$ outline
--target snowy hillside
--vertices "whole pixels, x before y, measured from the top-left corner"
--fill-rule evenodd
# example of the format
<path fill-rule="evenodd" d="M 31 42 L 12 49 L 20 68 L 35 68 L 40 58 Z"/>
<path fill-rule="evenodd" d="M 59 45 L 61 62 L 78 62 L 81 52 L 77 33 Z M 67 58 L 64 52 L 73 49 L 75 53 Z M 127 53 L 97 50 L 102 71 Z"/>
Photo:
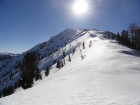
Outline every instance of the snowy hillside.
<path fill-rule="evenodd" d="M 10 86 L 16 86 L 18 83 L 20 78 L 19 73 L 19 71 L 20 65 L 25 55 L 29 52 L 34 52 L 36 53 L 37 61 L 39 64 L 38 66 L 40 70 L 41 71 L 45 69 L 46 69 L 47 66 L 51 66 L 50 67 L 54 64 L 54 61 L 57 61 L 63 58 L 63 53 L 64 51 L 66 55 L 70 54 L 74 51 L 72 50 L 75 49 L 79 48 L 80 45 L 89 38 L 91 37 L 95 37 L 95 35 L 89 33 L 89 31 L 85 30 L 78 30 L 70 29 L 66 29 L 66 30 L 51 38 L 47 41 L 39 44 L 29 50 L 25 52 L 20 55 L 16 56 L 11 59 L 7 59 L 2 61 L 0 61 L 0 90 L 1 92 L 4 88 L 8 88 Z M 95 30 L 91 30 L 95 33 L 104 33 L 106 32 L 102 32 Z M 83 37 L 81 36 L 89 36 L 84 39 L 80 40 L 79 38 Z"/>
<path fill-rule="evenodd" d="M 0 99 L 0 105 L 84 105 L 140 105 L 140 81 L 139 83 L 140 77 L 140 56 L 139 52 L 133 50 L 118 44 L 116 40 L 109 40 L 104 38 L 104 32 L 100 31 L 92 30 L 87 31 L 83 30 L 66 30 L 57 36 L 53 37 L 48 41 L 38 45 L 28 51 L 29 52 L 36 51 L 40 54 L 38 56 L 40 70 L 42 71 L 43 79 L 40 81 L 35 82 L 34 87 L 26 90 L 20 89 L 22 88 L 17 89 L 15 93 L 9 96 Z M 65 59 L 66 65 L 60 69 L 56 68 L 56 64 L 52 65 L 54 60 L 60 60 L 63 55 L 63 51 L 65 51 L 66 55 Z M 13 59 L 12 63 L 8 63 L 7 69 L 12 65 L 18 60 L 22 60 L 23 57 L 26 52 L 20 56 Z M 50 73 L 48 77 L 45 77 L 44 72 L 45 66 L 51 65 Z M 18 73 L 15 73 L 14 80 L 10 83 L 13 83 L 18 77 Z M 71 57 L 71 62 L 68 61 L 68 55 L 72 56 Z M 85 47 L 82 46 L 83 42 L 85 43 Z M 76 51 L 73 54 L 73 49 Z M 5 73 L 2 70 L 0 73 Z M 18 71 L 18 67 L 16 70 Z"/>

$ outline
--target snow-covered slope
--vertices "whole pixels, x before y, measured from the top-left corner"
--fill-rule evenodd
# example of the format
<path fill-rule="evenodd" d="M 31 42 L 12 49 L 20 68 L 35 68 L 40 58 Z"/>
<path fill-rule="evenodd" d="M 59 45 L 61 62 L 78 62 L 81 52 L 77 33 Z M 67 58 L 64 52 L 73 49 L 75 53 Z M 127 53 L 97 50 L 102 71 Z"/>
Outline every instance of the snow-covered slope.
<path fill-rule="evenodd" d="M 20 66 L 19 63 L 21 63 L 25 55 L 29 52 L 35 52 L 36 54 L 37 60 L 39 63 L 39 67 L 40 71 L 44 70 L 47 66 L 52 66 L 54 61 L 56 60 L 56 61 L 61 59 L 63 58 L 63 54 L 64 50 L 66 54 L 67 55 L 71 53 L 72 53 L 73 49 L 76 48 L 83 43 L 86 39 L 80 40 L 78 41 L 76 40 L 82 36 L 84 36 L 90 33 L 86 30 L 82 30 L 66 29 L 66 30 L 51 38 L 47 41 L 39 44 L 27 51 L 18 56 L 13 57 L 12 59 L 8 59 L 1 61 L 0 62 L 0 91 L 2 91 L 6 86 L 6 88 L 9 86 L 15 86 L 20 78 L 19 74 L 19 70 Z M 101 32 L 93 29 L 94 33 L 99 33 Z M 94 35 L 91 35 L 91 37 L 94 37 Z M 76 42 L 72 44 L 71 44 L 72 42 Z M 106 32 L 102 32 L 100 33 L 105 33 Z"/>
<path fill-rule="evenodd" d="M 59 69 L 56 68 L 56 64 L 53 65 L 48 77 L 43 76 L 42 80 L 35 82 L 34 87 L 26 90 L 18 89 L 15 94 L 0 99 L 0 105 L 140 105 L 140 81 L 139 83 L 140 77 L 140 57 L 139 52 L 133 50 L 120 45 L 114 40 L 108 40 L 103 37 L 103 32 L 99 31 L 91 30 L 87 32 L 79 30 L 80 35 L 76 33 L 71 35 L 78 37 L 71 41 L 66 41 L 71 44 L 63 45 L 61 49 L 65 50 L 71 57 L 71 62 L 68 61 L 68 54 L 65 58 L 66 64 L 63 68 Z M 43 70 L 45 65 L 50 62 L 51 62 L 50 57 L 46 58 L 46 57 L 39 62 L 39 68 Z M 58 51 L 53 54 L 53 58 L 61 55 L 59 51 Z M 77 49 L 73 55 L 71 52 L 73 48 Z M 82 44 L 83 40 L 85 43 L 85 48 L 83 48 Z M 38 48 L 39 44 L 32 49 L 30 51 Z M 89 43 L 92 42 L 90 49 L 89 47 Z M 44 71 L 41 72 L 44 76 Z M 60 41 L 56 43 L 61 43 Z M 83 58 L 80 56 L 83 55 Z"/>

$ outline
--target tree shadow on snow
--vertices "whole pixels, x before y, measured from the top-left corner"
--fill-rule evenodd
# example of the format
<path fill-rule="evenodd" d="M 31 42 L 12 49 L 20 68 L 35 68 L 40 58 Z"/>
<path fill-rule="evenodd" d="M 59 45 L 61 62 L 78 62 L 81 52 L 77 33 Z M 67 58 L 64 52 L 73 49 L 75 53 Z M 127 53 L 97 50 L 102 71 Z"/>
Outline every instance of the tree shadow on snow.
<path fill-rule="evenodd" d="M 140 72 L 140 69 L 135 67 L 129 69 L 131 70 L 135 71 L 133 70 Z"/>
<path fill-rule="evenodd" d="M 110 40 L 111 43 L 119 43 L 115 40 Z"/>
<path fill-rule="evenodd" d="M 121 53 L 133 56 L 138 57 L 140 57 L 140 53 L 137 51 L 127 51 L 123 50 L 119 52 Z"/>
<path fill-rule="evenodd" d="M 98 35 L 91 34 L 90 32 L 90 36 L 93 38 L 97 36 Z"/>

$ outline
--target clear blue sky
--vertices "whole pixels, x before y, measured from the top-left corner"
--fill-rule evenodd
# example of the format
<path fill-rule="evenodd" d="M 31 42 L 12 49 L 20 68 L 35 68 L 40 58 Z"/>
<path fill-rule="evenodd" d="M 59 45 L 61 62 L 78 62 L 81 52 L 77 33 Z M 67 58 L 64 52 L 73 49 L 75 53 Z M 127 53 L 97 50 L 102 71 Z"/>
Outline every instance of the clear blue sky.
<path fill-rule="evenodd" d="M 140 0 L 86 0 L 89 4 L 89 10 L 87 14 L 81 16 L 75 15 L 71 9 L 72 3 L 73 5 L 74 0 L 0 0 L 0 52 L 22 53 L 23 52 L 28 50 L 33 47 L 37 44 L 46 41 L 51 37 L 58 34 L 63 31 L 67 28 L 81 29 L 85 28 L 88 29 L 92 29 L 107 30 L 111 31 L 115 33 L 120 32 L 124 29 L 127 29 L 129 23 L 139 23 L 140 21 Z"/>

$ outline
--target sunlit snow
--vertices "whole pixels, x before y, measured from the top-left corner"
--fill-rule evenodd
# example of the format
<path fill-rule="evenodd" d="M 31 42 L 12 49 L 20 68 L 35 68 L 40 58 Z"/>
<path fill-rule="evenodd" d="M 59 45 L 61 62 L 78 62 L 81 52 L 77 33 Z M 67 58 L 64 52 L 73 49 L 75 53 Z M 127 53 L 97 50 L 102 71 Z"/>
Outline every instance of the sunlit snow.
<path fill-rule="evenodd" d="M 66 64 L 63 68 L 59 69 L 56 68 L 56 64 L 52 66 L 52 68 L 48 77 L 44 77 L 44 72 L 43 70 L 47 64 L 47 62 L 51 62 L 50 58 L 45 58 L 39 62 L 39 67 L 42 71 L 43 79 L 40 81 L 35 82 L 34 87 L 26 90 L 18 89 L 14 94 L 0 99 L 0 105 L 140 105 L 140 81 L 139 83 L 140 77 L 140 57 L 138 52 L 131 49 L 118 44 L 116 40 L 106 39 L 103 36 L 103 31 L 90 30 L 86 32 L 81 30 L 69 30 L 55 37 L 58 42 L 56 41 L 56 45 L 62 41 L 58 38 L 66 37 L 66 36 L 71 38 L 71 42 L 65 46 L 60 49 L 65 49 L 67 53 L 71 55 L 71 62 L 68 62 L 68 56 L 65 57 Z M 56 52 L 52 57 L 57 58 L 60 52 Z M 72 48 L 76 48 L 75 54 L 72 54 Z M 85 48 L 82 47 L 82 42 L 85 42 Z M 90 41 L 92 41 L 92 46 L 89 48 Z M 84 58 L 81 57 L 83 54 Z M 33 48 L 36 49 L 36 47 Z"/>

